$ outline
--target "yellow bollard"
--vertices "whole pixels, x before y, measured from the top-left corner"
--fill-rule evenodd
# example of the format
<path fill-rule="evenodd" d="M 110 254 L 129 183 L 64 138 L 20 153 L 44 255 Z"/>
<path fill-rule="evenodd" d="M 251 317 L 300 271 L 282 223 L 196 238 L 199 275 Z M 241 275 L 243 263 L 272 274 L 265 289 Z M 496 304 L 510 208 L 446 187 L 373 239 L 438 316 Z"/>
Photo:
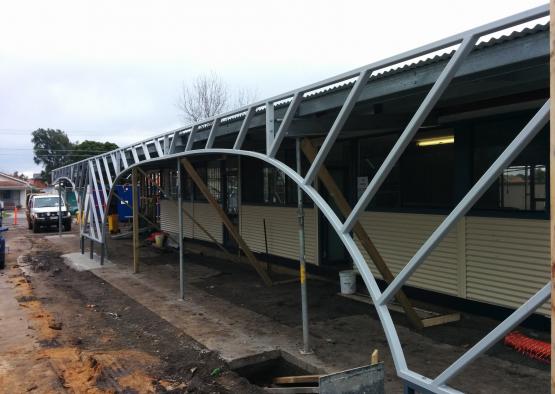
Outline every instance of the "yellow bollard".
<path fill-rule="evenodd" d="M 119 231 L 119 223 L 118 216 L 117 214 L 113 214 L 108 216 L 108 225 L 109 231 L 111 234 L 118 233 Z"/>

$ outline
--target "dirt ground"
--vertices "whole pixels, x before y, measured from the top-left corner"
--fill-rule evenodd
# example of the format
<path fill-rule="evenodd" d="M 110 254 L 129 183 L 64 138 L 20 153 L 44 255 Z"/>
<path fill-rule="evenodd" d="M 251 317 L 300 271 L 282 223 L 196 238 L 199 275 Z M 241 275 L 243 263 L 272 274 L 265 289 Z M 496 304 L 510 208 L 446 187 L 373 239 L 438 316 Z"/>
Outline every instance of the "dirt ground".
<path fill-rule="evenodd" d="M 0 325 L 2 332 L 0 344 L 0 393 L 42 393 L 61 392 L 84 393 L 163 393 L 167 392 L 224 393 L 254 393 L 262 391 L 231 371 L 219 357 L 159 317 L 89 272 L 78 272 L 68 268 L 60 257 L 62 251 L 44 238 L 50 234 L 33 235 L 24 228 L 10 229 L 8 237 L 9 251 L 6 270 L 0 271 L 1 295 L 4 300 L 11 296 L 14 301 L 12 305 L 0 304 Z"/>
<path fill-rule="evenodd" d="M 300 337 L 300 304 L 298 283 L 288 283 L 266 289 L 248 266 L 192 254 L 186 255 L 187 275 L 188 309 L 176 308 L 174 303 L 163 309 L 163 294 L 176 298 L 177 291 L 177 253 L 162 253 L 146 246 L 141 249 L 141 275 L 131 275 L 130 240 L 109 241 L 109 258 L 116 266 L 104 277 L 117 276 L 120 281 L 102 279 L 101 274 L 70 269 L 61 259 L 62 254 L 78 250 L 78 236 L 59 239 L 53 233 L 33 234 L 20 227 L 9 232 L 8 268 L 0 273 L 0 329 L 13 335 L 0 335 L 0 392 L 16 393 L 21 392 L 211 392 L 250 393 L 262 391 L 234 372 L 218 353 L 225 341 L 239 341 L 241 328 L 254 332 L 253 336 L 276 335 Z M 372 307 L 337 296 L 337 284 L 312 279 L 309 283 L 309 305 L 311 338 L 316 358 L 330 371 L 365 365 L 373 348 L 378 348 L 386 367 L 386 393 L 402 392 L 402 386 L 396 376 L 383 332 Z M 499 323 L 492 319 L 464 314 L 461 321 L 427 329 L 418 333 L 409 328 L 403 314 L 393 314 L 409 365 L 414 371 L 433 377 Z M 549 389 L 549 366 L 529 359 L 499 343 L 452 382 L 455 387 L 470 393 L 510 392 L 515 393 L 547 393 Z M 214 330 L 214 339 L 208 348 L 199 338 L 211 337 L 210 318 L 228 332 L 222 337 Z M 525 330 L 529 335 L 549 339 L 549 332 Z M 207 311 L 216 311 L 220 316 L 206 316 Z M 202 306 L 205 316 L 195 308 L 194 303 Z M 191 316 L 178 315 L 192 310 Z"/>

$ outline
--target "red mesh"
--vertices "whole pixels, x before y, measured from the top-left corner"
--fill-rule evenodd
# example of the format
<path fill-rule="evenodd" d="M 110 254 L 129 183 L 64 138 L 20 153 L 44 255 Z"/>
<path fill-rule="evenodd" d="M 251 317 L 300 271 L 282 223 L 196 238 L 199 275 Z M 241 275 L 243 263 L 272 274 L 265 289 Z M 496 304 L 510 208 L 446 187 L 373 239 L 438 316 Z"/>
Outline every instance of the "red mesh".
<path fill-rule="evenodd" d="M 551 345 L 550 343 L 531 338 L 530 338 L 519 332 L 514 331 L 506 335 L 504 339 L 505 345 L 512 347 L 526 356 L 540 361 L 544 363 L 550 363 L 551 355 Z"/>

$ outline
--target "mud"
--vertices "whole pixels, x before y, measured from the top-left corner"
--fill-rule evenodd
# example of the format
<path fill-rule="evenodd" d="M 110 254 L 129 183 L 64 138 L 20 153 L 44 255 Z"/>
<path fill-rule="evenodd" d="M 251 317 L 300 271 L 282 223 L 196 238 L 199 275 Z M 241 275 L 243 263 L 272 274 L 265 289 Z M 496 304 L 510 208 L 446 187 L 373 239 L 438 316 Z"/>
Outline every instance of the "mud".
<path fill-rule="evenodd" d="M 61 258 L 62 250 L 41 237 L 27 236 L 26 231 L 19 228 L 9 234 L 8 243 L 12 245 L 6 268 L 3 274 L 19 309 L 24 311 L 28 323 L 25 343 L 9 344 L 0 349 L 4 365 L 0 369 L 0 392 L 14 392 L 137 393 L 193 392 L 198 393 L 255 393 L 261 391 L 230 370 L 224 361 L 153 313 L 89 272 L 77 272 L 65 266 Z M 38 369 L 44 371 L 36 377 L 28 373 Z M 12 360 L 8 354 L 17 355 Z"/>

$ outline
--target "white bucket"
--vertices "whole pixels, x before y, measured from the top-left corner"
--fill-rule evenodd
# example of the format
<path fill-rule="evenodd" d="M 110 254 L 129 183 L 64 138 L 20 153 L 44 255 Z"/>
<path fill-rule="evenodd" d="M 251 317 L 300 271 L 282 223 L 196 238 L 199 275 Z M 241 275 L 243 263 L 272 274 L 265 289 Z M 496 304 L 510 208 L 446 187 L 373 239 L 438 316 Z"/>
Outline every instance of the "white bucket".
<path fill-rule="evenodd" d="M 340 282 L 341 294 L 352 294 L 356 293 L 356 271 L 352 270 L 339 271 Z"/>

